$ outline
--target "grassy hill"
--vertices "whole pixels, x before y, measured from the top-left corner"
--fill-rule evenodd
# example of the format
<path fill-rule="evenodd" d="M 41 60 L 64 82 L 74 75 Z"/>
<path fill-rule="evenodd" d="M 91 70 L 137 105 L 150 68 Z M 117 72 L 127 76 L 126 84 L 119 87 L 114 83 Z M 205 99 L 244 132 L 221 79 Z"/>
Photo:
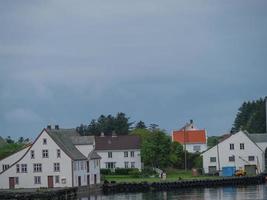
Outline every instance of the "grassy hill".
<path fill-rule="evenodd" d="M 1 147 L 6 144 L 6 142 L 0 135 L 0 147 Z"/>

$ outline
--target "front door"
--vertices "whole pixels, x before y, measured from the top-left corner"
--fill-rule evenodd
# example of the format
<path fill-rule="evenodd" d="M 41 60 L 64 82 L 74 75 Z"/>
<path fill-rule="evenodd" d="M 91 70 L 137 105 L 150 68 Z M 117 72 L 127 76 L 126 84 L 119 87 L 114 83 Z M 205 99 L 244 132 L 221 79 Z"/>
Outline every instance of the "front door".
<path fill-rule="evenodd" d="M 97 182 L 97 176 L 98 175 L 94 174 L 94 184 L 98 183 Z"/>
<path fill-rule="evenodd" d="M 87 175 L 87 185 L 90 185 L 90 175 Z"/>
<path fill-rule="evenodd" d="M 81 176 L 78 176 L 78 186 L 81 186 Z"/>
<path fill-rule="evenodd" d="M 9 177 L 9 189 L 14 189 L 15 187 L 15 177 Z"/>
<path fill-rule="evenodd" d="M 53 176 L 48 176 L 48 188 L 53 188 Z"/>

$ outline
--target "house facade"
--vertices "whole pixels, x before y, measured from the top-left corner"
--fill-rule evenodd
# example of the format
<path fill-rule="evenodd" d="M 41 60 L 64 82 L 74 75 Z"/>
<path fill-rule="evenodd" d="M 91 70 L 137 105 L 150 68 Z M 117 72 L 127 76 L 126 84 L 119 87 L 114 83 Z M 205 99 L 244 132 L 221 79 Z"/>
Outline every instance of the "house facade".
<path fill-rule="evenodd" d="M 54 130 L 49 126 L 41 132 L 33 143 L 25 152 L 22 156 L 17 155 L 15 160 L 9 167 L 0 173 L 0 189 L 17 188 L 31 188 L 50 187 L 48 188 L 57 187 L 66 187 L 83 186 L 100 183 L 100 161 L 101 157 L 94 151 L 92 141 L 87 138 L 80 138 L 81 136 L 73 129 L 60 129 L 57 125 Z M 92 149 L 92 151 L 79 151 L 77 147 L 75 147 L 81 145 L 88 146 L 88 149 Z M 75 137 L 85 141 L 84 144 L 75 144 Z"/>
<path fill-rule="evenodd" d="M 172 135 L 172 141 L 174 141 L 178 142 L 183 145 L 184 149 L 191 153 L 203 152 L 204 151 L 207 149 L 207 134 L 206 130 L 202 129 L 197 129 L 194 124 L 192 119 L 191 121 L 190 119 L 190 123 L 188 123 L 183 127 L 181 129 L 172 131 L 171 137 Z"/>
<path fill-rule="evenodd" d="M 95 137 L 95 149 L 97 153 L 101 156 L 101 162 L 100 167 L 104 169 L 127 168 L 136 168 L 140 170 L 141 170 L 141 154 L 140 156 L 141 141 L 139 137 L 138 136 L 130 135 L 117 136 L 117 135 L 110 136 L 106 136 L 102 135 L 103 136 Z"/>
<path fill-rule="evenodd" d="M 203 168 L 205 173 L 213 173 L 217 171 L 222 171 L 226 167 L 238 169 L 242 168 L 249 174 L 256 174 L 260 173 L 264 171 L 266 166 L 266 158 L 267 138 L 267 134 L 251 134 L 240 131 L 238 133 L 234 134 L 222 141 L 217 145 L 202 153 L 203 159 Z"/>

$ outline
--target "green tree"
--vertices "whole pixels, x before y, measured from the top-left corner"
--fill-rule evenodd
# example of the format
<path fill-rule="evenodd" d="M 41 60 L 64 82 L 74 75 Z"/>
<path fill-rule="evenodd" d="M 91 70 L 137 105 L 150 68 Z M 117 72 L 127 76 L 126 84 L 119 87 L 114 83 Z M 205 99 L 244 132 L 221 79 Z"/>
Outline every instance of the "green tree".
<path fill-rule="evenodd" d="M 180 143 L 176 142 L 172 142 L 171 145 L 171 152 L 169 157 L 170 165 L 171 163 L 172 167 L 179 168 L 180 168 L 180 169 L 184 167 L 184 152 L 183 147 Z"/>
<path fill-rule="evenodd" d="M 210 148 L 218 144 L 219 142 L 220 136 L 210 136 L 209 138 L 208 136 L 207 143 L 208 148 Z"/>
<path fill-rule="evenodd" d="M 260 100 L 244 102 L 240 108 L 239 107 L 238 112 L 235 118 L 233 126 L 231 130 L 232 133 L 236 133 L 240 130 L 245 130 L 249 132 L 250 133 L 265 133 L 266 131 L 266 115 L 265 100 L 262 98 L 258 99 Z"/>
<path fill-rule="evenodd" d="M 139 121 L 137 124 L 136 122 L 135 129 L 146 129 L 146 126 L 144 122 L 142 121 Z"/>

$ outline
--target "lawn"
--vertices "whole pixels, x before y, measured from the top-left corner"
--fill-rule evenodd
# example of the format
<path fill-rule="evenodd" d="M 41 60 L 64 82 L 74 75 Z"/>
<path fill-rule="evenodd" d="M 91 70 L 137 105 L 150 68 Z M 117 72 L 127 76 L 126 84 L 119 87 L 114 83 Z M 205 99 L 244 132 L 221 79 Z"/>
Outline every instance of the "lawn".
<path fill-rule="evenodd" d="M 166 181 L 175 181 L 180 179 L 184 180 L 195 179 L 211 179 L 218 178 L 218 176 L 202 176 L 204 175 L 196 176 L 192 176 L 192 171 L 190 170 L 187 171 L 174 169 L 168 169 L 170 170 L 166 170 L 166 172 L 167 176 Z M 134 178 L 129 175 L 105 175 L 103 178 L 109 181 L 124 182 L 145 182 L 143 181 L 150 182 L 158 182 L 163 181 L 165 180 L 161 180 L 158 176 L 153 177 L 149 177 L 143 178 L 144 177 L 138 178 Z"/>

